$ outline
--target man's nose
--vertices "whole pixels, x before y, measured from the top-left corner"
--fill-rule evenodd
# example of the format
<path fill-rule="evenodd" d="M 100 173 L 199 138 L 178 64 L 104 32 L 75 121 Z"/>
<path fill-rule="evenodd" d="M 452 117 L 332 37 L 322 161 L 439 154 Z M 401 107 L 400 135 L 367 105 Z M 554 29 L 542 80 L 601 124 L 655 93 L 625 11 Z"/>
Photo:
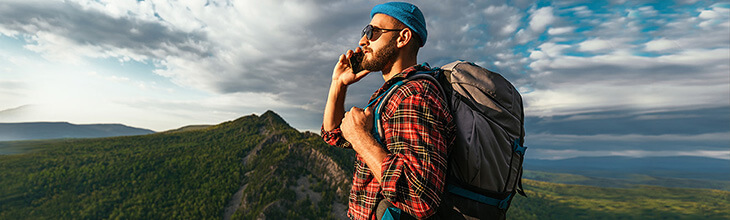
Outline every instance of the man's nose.
<path fill-rule="evenodd" d="M 360 39 L 359 44 L 360 46 L 364 46 L 369 45 L 369 40 L 367 39 L 367 35 L 363 35 Z"/>

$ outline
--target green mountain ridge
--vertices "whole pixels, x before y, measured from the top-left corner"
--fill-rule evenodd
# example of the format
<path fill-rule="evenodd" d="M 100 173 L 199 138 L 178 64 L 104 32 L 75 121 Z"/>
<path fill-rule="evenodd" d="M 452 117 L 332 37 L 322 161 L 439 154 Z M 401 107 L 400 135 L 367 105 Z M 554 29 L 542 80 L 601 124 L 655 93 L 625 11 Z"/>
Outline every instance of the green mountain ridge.
<path fill-rule="evenodd" d="M 138 136 L 104 138 L 17 142 L 32 150 L 26 153 L 0 156 L 0 219 L 265 219 L 346 219 L 347 202 L 353 170 L 354 151 L 327 146 L 316 133 L 300 132 L 290 127 L 283 118 L 270 110 L 260 116 L 252 115 L 208 127 Z M 730 214 L 730 192 L 719 190 L 633 186 L 626 188 L 612 188 L 574 185 L 526 180 L 525 185 L 529 198 L 516 197 L 508 214 L 509 219 L 634 219 L 658 218 L 679 219 L 726 219 Z"/>

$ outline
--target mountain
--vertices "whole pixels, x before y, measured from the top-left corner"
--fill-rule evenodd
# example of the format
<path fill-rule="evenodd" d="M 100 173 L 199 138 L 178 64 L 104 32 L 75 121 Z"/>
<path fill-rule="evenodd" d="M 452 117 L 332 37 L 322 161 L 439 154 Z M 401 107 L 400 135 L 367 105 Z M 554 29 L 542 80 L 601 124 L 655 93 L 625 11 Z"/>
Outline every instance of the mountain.
<path fill-rule="evenodd" d="M 269 111 L 260 116 L 252 115 L 208 127 L 138 136 L 115 137 L 94 139 L 65 139 L 38 141 L 21 141 L 13 143 L 32 150 L 12 155 L 0 155 L 0 219 L 306 219 L 345 219 L 350 184 L 354 167 L 354 151 L 327 146 L 317 134 L 294 130 L 276 113 Z M 726 219 L 730 214 L 730 192 L 721 190 L 671 188 L 648 186 L 637 186 L 629 188 L 611 188 L 563 184 L 525 179 L 524 185 L 529 198 L 516 197 L 508 213 L 509 219 L 715 219 Z"/>
<path fill-rule="evenodd" d="M 641 158 L 614 156 L 608 157 L 584 157 L 556 160 L 525 159 L 525 169 L 537 171 L 542 171 L 558 173 L 567 173 L 595 177 L 622 178 L 637 174 L 663 178 L 676 178 L 730 181 L 730 161 L 728 160 L 703 157 L 683 156 L 667 157 L 647 157 Z"/>
<path fill-rule="evenodd" d="M 65 122 L 30 122 L 28 123 L 0 123 L 0 141 L 30 140 L 47 139 L 72 138 L 94 138 L 118 136 L 124 136 L 141 135 L 155 133 L 151 130 L 131 127 L 120 124 L 96 124 L 78 125 Z"/>
<path fill-rule="evenodd" d="M 25 153 L 0 156 L 0 219 L 99 219 L 103 218 L 142 219 L 251 219 L 265 217 L 276 219 L 344 219 L 354 156 L 353 151 L 327 146 L 317 134 L 296 131 L 274 112 L 269 111 L 260 116 L 251 115 L 210 127 L 145 135 L 94 139 L 68 139 L 13 142 L 31 150 Z"/>
<path fill-rule="evenodd" d="M 184 126 L 179 128 L 165 131 L 164 132 L 170 133 L 183 132 L 199 130 L 205 129 L 211 126 L 212 125 L 187 125 L 189 126 Z"/>

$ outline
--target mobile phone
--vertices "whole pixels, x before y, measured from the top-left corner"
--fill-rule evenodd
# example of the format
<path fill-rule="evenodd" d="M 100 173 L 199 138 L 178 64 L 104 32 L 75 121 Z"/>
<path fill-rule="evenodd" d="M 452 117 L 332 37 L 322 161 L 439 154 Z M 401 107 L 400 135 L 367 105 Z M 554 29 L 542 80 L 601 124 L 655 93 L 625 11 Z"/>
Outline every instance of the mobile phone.
<path fill-rule="evenodd" d="M 362 52 L 357 52 L 352 55 L 349 60 L 351 68 L 352 68 L 353 72 L 353 74 L 356 74 L 363 70 L 362 67 L 362 62 L 364 55 L 364 53 Z"/>

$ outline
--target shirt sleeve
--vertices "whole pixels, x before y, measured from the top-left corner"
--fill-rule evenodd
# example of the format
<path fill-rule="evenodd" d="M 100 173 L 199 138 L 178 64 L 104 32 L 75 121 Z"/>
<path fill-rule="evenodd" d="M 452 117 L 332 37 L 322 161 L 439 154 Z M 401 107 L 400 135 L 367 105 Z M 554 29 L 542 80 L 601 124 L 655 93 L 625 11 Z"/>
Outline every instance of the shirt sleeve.
<path fill-rule="evenodd" d="M 343 137 L 340 127 L 338 127 L 330 131 L 325 131 L 324 126 L 325 125 L 322 125 L 321 130 L 321 135 L 324 141 L 330 145 L 335 146 L 341 148 L 352 148 L 351 144 Z"/>
<path fill-rule="evenodd" d="M 391 115 L 384 124 L 385 137 L 390 154 L 382 161 L 383 177 L 381 183 L 382 194 L 397 207 L 420 219 L 428 217 L 434 213 L 441 201 L 440 197 L 444 188 L 447 165 L 446 159 L 452 130 L 450 126 L 452 119 L 438 90 L 432 84 L 425 82 L 418 83 L 407 83 L 403 87 L 413 86 L 395 94 L 386 107 L 383 118 Z"/>

